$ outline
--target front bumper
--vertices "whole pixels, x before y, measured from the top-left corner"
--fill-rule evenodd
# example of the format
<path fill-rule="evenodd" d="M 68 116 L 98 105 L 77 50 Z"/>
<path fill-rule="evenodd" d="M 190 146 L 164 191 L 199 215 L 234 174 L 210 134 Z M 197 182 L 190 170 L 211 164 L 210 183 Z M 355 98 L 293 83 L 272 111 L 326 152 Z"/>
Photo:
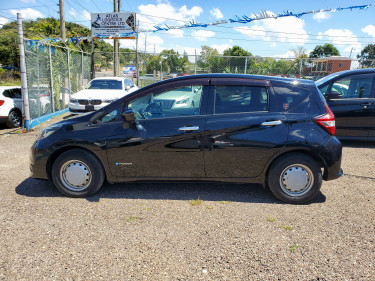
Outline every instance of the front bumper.
<path fill-rule="evenodd" d="M 70 112 L 74 114 L 75 113 L 82 113 L 94 111 L 98 110 L 109 104 L 111 103 L 102 102 L 100 105 L 92 105 L 90 104 L 86 105 L 82 105 L 77 102 L 78 103 L 71 103 L 71 101 L 68 105 L 69 109 Z"/>
<path fill-rule="evenodd" d="M 48 157 L 50 153 L 43 149 L 39 148 L 39 141 L 36 141 L 31 148 L 30 153 L 29 151 L 30 168 L 31 176 L 32 178 L 43 179 L 48 179 L 47 170 L 47 163 Z"/>

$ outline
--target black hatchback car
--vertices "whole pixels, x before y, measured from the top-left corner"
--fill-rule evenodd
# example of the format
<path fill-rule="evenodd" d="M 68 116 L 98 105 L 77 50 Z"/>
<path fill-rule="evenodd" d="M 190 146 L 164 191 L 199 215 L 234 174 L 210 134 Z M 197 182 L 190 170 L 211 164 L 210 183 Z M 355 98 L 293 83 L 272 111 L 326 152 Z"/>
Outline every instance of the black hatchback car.
<path fill-rule="evenodd" d="M 322 180 L 334 180 L 343 174 L 340 167 L 342 148 L 340 142 L 334 137 L 335 129 L 334 117 L 314 82 L 262 76 L 222 74 L 188 76 L 166 80 L 138 90 L 93 113 L 60 122 L 44 130 L 31 148 L 31 169 L 33 178 L 50 179 L 59 191 L 68 196 L 75 197 L 89 196 L 97 191 L 105 181 L 112 182 L 171 180 L 178 181 L 183 180 L 228 181 L 260 184 L 268 187 L 278 199 L 291 203 L 302 203 L 313 199 L 321 187 Z"/>
<path fill-rule="evenodd" d="M 338 138 L 343 139 L 368 140 L 375 141 L 375 69 L 365 69 L 351 70 L 334 73 L 315 82 L 325 97 L 330 108 L 334 113 L 336 121 L 336 134 Z"/>

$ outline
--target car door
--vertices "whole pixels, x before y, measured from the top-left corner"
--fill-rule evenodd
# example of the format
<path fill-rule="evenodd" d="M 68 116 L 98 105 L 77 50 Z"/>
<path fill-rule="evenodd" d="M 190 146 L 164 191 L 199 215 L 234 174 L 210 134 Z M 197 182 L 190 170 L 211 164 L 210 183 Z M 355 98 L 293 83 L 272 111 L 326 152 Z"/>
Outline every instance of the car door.
<path fill-rule="evenodd" d="M 122 126 L 116 128 L 107 139 L 107 154 L 111 172 L 121 180 L 127 178 L 198 178 L 205 177 L 203 157 L 203 135 L 205 128 L 205 103 L 208 80 L 192 79 L 163 84 L 133 95 L 125 100 L 124 110 L 133 111 L 135 122 L 124 122 Z"/>
<path fill-rule="evenodd" d="M 360 138 L 367 139 L 370 129 L 374 128 L 375 120 L 374 107 L 375 109 L 374 88 L 374 74 L 361 74 L 359 75 L 352 75 L 339 78 L 327 85 L 323 85 L 321 89 L 327 100 L 329 106 L 335 115 L 336 125 L 336 136 L 344 138 Z"/>
<path fill-rule="evenodd" d="M 274 96 L 269 82 L 261 80 L 241 79 L 232 80 L 228 79 L 212 79 L 210 91 L 208 112 L 206 124 L 206 133 L 205 137 L 206 147 L 204 154 L 205 166 L 207 177 L 218 178 L 242 177 L 247 178 L 256 177 L 260 175 L 268 160 L 285 146 L 288 134 L 288 127 L 285 123 L 285 115 L 274 110 Z"/>

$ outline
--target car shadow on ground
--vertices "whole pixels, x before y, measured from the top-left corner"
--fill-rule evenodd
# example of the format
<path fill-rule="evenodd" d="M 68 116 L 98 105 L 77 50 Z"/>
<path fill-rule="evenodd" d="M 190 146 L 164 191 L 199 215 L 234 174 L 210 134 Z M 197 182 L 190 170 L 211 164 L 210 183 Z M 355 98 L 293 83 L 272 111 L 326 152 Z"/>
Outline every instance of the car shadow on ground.
<path fill-rule="evenodd" d="M 169 182 L 161 182 L 151 183 L 140 182 L 138 183 L 126 183 L 106 184 L 94 195 L 85 199 L 90 202 L 99 202 L 101 198 L 118 199 L 134 199 L 157 200 L 187 200 L 200 199 L 206 201 L 225 201 L 249 203 L 257 203 L 286 204 L 276 199 L 269 191 L 264 189 L 259 184 L 236 184 L 232 183 L 200 182 L 177 183 Z M 47 181 L 37 180 L 32 178 L 28 178 L 15 188 L 17 194 L 30 197 L 64 197 Z M 306 204 L 322 203 L 326 201 L 326 197 L 320 192 L 313 201 Z"/>

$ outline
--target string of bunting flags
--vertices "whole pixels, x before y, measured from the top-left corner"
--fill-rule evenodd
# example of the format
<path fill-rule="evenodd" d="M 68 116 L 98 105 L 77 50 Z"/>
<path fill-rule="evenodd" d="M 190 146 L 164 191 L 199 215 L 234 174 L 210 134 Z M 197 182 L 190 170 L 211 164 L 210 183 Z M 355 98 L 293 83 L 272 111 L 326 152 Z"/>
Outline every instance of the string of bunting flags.
<path fill-rule="evenodd" d="M 245 15 L 241 17 L 235 16 L 234 18 L 227 20 L 221 20 L 210 23 L 199 23 L 193 20 L 189 21 L 189 22 L 179 26 L 170 26 L 166 24 L 159 26 L 155 25 L 153 30 L 138 30 L 141 32 L 150 32 L 167 31 L 173 29 L 179 29 L 195 27 L 201 27 L 205 28 L 209 26 L 213 26 L 217 25 L 233 23 L 244 23 L 244 24 L 259 20 L 270 19 L 275 19 L 285 17 L 295 17 L 299 18 L 303 16 L 303 15 L 320 13 L 321 12 L 333 12 L 347 10 L 352 10 L 356 9 L 363 10 L 367 9 L 374 4 L 369 4 L 367 5 L 356 6 L 352 6 L 341 8 L 341 7 L 333 9 L 323 9 L 304 12 L 298 13 L 294 13 L 288 10 L 280 14 L 275 14 L 271 12 L 266 11 L 262 11 L 258 14 L 252 14 L 250 17 Z"/>
<path fill-rule="evenodd" d="M 314 14 L 322 12 L 334 12 L 346 10 L 363 10 L 367 9 L 374 4 L 369 4 L 367 5 L 342 7 L 331 9 L 325 9 L 315 10 L 304 12 L 298 13 L 294 13 L 288 10 L 280 14 L 275 14 L 271 12 L 266 11 L 262 11 L 258 14 L 252 14 L 250 17 L 245 15 L 241 17 L 237 16 L 237 15 L 230 19 L 226 20 L 221 20 L 209 23 L 199 23 L 193 20 L 191 20 L 183 25 L 177 26 L 172 26 L 165 24 L 160 26 L 156 25 L 153 27 L 156 29 L 149 30 L 143 29 L 139 29 L 137 33 L 136 31 L 120 34 L 119 37 L 124 38 L 130 37 L 131 35 L 140 33 L 141 32 L 150 32 L 167 31 L 173 29 L 181 29 L 188 28 L 201 27 L 205 28 L 209 26 L 221 25 L 222 24 L 240 23 L 244 24 L 259 20 L 270 19 L 274 19 L 286 17 L 295 17 L 299 18 L 305 15 L 310 14 Z M 58 42 L 63 42 L 63 39 L 59 38 L 44 38 L 46 39 L 34 40 L 28 40 L 27 43 L 30 49 L 33 45 L 47 43 L 52 44 Z M 72 43 L 76 45 L 84 40 L 91 41 L 93 37 L 74 37 L 66 39 L 64 43 Z M 111 36 L 104 36 L 99 34 L 95 34 L 94 37 L 99 38 L 99 41 L 103 41 L 105 39 L 111 39 Z"/>

